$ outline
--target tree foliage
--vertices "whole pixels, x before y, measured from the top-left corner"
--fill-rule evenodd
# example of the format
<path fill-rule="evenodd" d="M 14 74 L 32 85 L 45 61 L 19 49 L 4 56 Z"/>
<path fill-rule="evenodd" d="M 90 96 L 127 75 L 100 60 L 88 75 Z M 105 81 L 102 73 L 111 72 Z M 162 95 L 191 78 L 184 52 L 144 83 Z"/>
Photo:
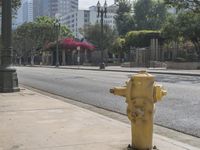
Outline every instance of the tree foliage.
<path fill-rule="evenodd" d="M 166 18 L 167 14 L 167 10 L 165 5 L 162 1 L 152 0 L 140 0 L 136 2 L 134 6 L 134 14 L 135 21 L 137 25 L 137 29 L 140 30 L 156 30 L 161 28 L 162 24 Z"/>
<path fill-rule="evenodd" d="M 180 10 L 181 9 L 185 9 L 192 10 L 194 12 L 200 13 L 200 1 L 198 0 L 164 0 L 166 4 L 171 5 L 169 6 L 175 7 Z"/>
<path fill-rule="evenodd" d="M 119 6 L 115 20 L 116 20 L 117 29 L 120 35 L 124 36 L 126 33 L 132 30 L 157 30 L 161 29 L 162 25 L 166 18 L 168 14 L 167 13 L 167 8 L 165 4 L 162 0 L 139 0 L 134 3 L 134 13 L 132 12 L 130 2 L 129 4 L 128 0 L 123 0 L 119 1 Z"/>
<path fill-rule="evenodd" d="M 98 24 L 94 24 L 96 25 L 90 25 L 85 27 L 84 30 L 85 38 L 98 48 L 101 48 L 101 45 L 104 50 L 106 49 L 110 49 L 110 47 L 111 47 L 114 40 L 116 36 L 116 32 L 109 27 L 108 25 L 104 25 L 103 28 L 104 29 L 103 32 L 104 33 L 103 36 L 103 47 L 101 44 L 101 26 Z"/>
<path fill-rule="evenodd" d="M 15 11 L 16 10 L 21 6 L 21 0 L 12 0 L 12 7 Z"/>
<path fill-rule="evenodd" d="M 155 37 L 159 37 L 160 36 L 160 32 L 159 31 L 147 30 L 142 30 L 138 31 L 131 31 L 127 33 L 125 37 L 126 45 L 129 47 L 138 47 L 136 48 L 141 47 L 149 47 L 150 45 L 150 40 Z"/>
<path fill-rule="evenodd" d="M 56 30 L 54 26 L 54 24 L 55 20 L 51 18 L 47 17 L 38 17 L 35 22 L 25 23 L 17 28 L 14 32 L 13 30 L 13 48 L 20 57 L 24 56 L 25 57 L 26 57 L 33 54 L 34 53 L 36 53 L 36 50 L 44 48 L 42 47 L 49 42 L 52 42 L 56 40 Z M 68 28 L 65 26 L 61 26 L 61 28 L 60 33 L 61 37 L 68 37 L 72 35 Z"/>
<path fill-rule="evenodd" d="M 182 40 L 183 41 L 190 41 L 194 44 L 196 51 L 200 58 L 200 15 L 196 13 L 188 12 L 182 12 L 184 13 L 179 13 L 178 16 L 169 18 L 163 27 L 162 32 L 166 39 L 170 40 L 174 40 L 178 41 Z"/>
<path fill-rule="evenodd" d="M 122 57 L 123 55 L 126 51 L 125 52 L 126 48 L 126 43 L 124 38 L 119 37 L 115 39 L 112 45 L 112 52 L 118 55 L 119 61 L 120 62 L 122 62 Z"/>
<path fill-rule="evenodd" d="M 131 14 L 131 5 L 128 0 L 119 0 L 118 2 L 119 4 L 116 17 L 115 18 L 117 28 L 119 35 L 124 35 L 129 31 L 134 29 L 135 27 L 134 19 L 132 15 Z"/>
<path fill-rule="evenodd" d="M 176 43 L 179 39 L 179 32 L 180 28 L 177 26 L 176 17 L 177 16 L 172 15 L 168 17 L 165 22 L 163 26 L 162 25 L 162 29 L 161 32 L 162 30 L 162 35 L 163 35 L 166 41 L 176 41 Z"/>

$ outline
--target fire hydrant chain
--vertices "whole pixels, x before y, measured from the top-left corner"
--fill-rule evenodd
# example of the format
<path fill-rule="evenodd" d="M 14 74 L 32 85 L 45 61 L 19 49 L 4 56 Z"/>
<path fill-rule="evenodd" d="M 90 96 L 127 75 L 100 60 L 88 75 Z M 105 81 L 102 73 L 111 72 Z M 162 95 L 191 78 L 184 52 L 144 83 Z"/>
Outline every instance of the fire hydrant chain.
<path fill-rule="evenodd" d="M 128 150 L 134 149 L 139 150 L 147 150 L 156 149 L 155 145 L 154 148 L 152 143 L 153 133 L 153 122 L 155 107 L 155 103 L 161 100 L 167 93 L 163 88 L 162 86 L 155 83 L 155 80 L 153 75 L 149 74 L 145 71 L 142 71 L 137 74 L 131 77 L 131 78 L 127 83 L 126 81 L 126 86 L 120 87 L 115 87 L 109 91 L 115 95 L 126 97 L 126 103 L 128 104 L 127 109 L 127 113 L 128 117 L 131 122 L 132 132 L 132 145 L 128 145 Z"/>

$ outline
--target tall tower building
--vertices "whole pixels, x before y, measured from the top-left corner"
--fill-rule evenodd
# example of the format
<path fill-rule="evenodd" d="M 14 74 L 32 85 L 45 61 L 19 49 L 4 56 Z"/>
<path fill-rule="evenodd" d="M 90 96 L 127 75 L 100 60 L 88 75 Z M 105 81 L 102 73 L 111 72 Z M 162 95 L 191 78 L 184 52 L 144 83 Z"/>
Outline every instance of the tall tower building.
<path fill-rule="evenodd" d="M 78 11 L 78 0 L 59 0 L 58 9 L 58 13 L 62 15 L 61 16 L 67 15 L 69 13 L 76 11 Z"/>
<path fill-rule="evenodd" d="M 42 16 L 42 1 L 40 0 L 33 0 L 33 19 L 35 20 L 38 16 Z"/>
<path fill-rule="evenodd" d="M 49 0 L 49 14 L 51 17 L 55 17 L 55 14 L 58 13 L 58 4 L 59 0 Z"/>
<path fill-rule="evenodd" d="M 62 16 L 67 15 L 67 14 L 72 12 L 74 11 L 78 11 L 78 1 L 80 0 L 49 0 L 49 9 L 50 15 L 51 17 L 55 17 L 55 14 L 59 13 Z"/>
<path fill-rule="evenodd" d="M 27 0 L 23 2 L 22 6 L 22 10 L 23 22 L 32 22 L 33 20 L 33 1 L 31 0 Z"/>
<path fill-rule="evenodd" d="M 49 10 L 49 0 L 42 0 L 43 2 L 42 6 L 43 4 L 43 16 L 49 16 L 50 15 Z"/>
<path fill-rule="evenodd" d="M 40 16 L 49 16 L 50 15 L 49 12 L 49 0 L 33 0 L 33 18 L 35 19 Z"/>

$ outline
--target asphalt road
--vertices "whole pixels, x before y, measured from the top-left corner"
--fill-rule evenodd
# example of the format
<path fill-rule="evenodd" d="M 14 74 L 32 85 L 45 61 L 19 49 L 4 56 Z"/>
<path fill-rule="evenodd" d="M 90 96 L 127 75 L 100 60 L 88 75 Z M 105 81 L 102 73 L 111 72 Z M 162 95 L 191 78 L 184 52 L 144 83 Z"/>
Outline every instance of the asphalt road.
<path fill-rule="evenodd" d="M 19 83 L 39 89 L 55 94 L 65 97 L 110 110 L 121 113 L 126 114 L 126 108 L 125 99 L 121 97 L 115 96 L 109 93 L 109 89 L 115 86 L 119 86 L 124 85 L 125 81 L 132 75 L 131 73 L 113 72 L 88 71 L 82 70 L 59 69 L 53 68 L 40 68 L 18 67 L 17 70 L 19 79 Z M 164 98 L 162 102 L 157 103 L 156 108 L 155 123 L 162 126 L 199 137 L 200 137 L 200 77 L 185 76 L 171 75 L 156 75 L 156 80 L 164 86 L 168 90 L 168 95 Z"/>

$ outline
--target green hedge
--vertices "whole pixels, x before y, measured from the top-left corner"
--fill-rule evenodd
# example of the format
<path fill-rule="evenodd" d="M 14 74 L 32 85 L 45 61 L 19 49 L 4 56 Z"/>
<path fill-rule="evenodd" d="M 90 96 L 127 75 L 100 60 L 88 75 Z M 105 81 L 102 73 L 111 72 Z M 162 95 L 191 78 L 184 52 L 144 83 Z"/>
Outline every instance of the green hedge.
<path fill-rule="evenodd" d="M 148 30 L 141 30 L 139 31 L 131 31 L 127 33 L 125 37 L 126 45 L 130 47 L 130 46 L 135 47 L 149 47 L 150 45 L 150 40 L 153 38 L 160 38 L 160 31 Z"/>

